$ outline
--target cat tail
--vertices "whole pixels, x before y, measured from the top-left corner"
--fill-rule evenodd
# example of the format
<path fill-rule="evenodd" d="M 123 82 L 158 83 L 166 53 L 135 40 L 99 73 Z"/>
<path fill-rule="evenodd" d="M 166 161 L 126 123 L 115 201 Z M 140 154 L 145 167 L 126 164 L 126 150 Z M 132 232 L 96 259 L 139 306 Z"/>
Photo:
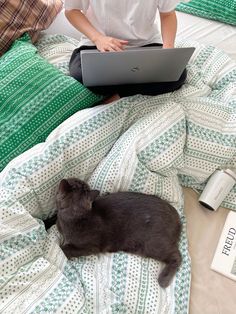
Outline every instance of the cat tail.
<path fill-rule="evenodd" d="M 158 281 L 161 287 L 166 288 L 170 283 L 172 279 L 175 274 L 181 263 L 182 259 L 180 252 L 177 248 L 175 251 L 170 254 L 170 257 L 164 260 L 165 265 L 158 278 Z"/>

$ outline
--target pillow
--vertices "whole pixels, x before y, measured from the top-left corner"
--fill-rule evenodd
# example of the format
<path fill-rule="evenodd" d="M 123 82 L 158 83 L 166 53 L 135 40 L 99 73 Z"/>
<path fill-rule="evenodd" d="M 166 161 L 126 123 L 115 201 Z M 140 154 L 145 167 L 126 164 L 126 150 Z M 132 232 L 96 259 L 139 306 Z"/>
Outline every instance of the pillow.
<path fill-rule="evenodd" d="M 35 46 L 31 43 L 28 35 L 24 35 L 21 39 L 15 41 L 11 48 L 0 58 L 0 172 L 11 159 L 12 159 L 36 144 L 45 140 L 50 132 L 62 122 L 77 111 L 84 108 L 90 107 L 100 100 L 101 96 L 96 95 L 72 78 L 67 76 L 50 64 L 38 54 Z"/>
<path fill-rule="evenodd" d="M 80 44 L 79 40 L 69 37 L 65 35 L 53 34 L 48 35 L 43 32 L 39 39 L 35 45 L 37 47 L 38 53 L 50 63 L 54 65 L 57 68 L 61 70 L 64 74 L 69 75 L 69 63 L 71 56 L 73 52 Z"/>
<path fill-rule="evenodd" d="M 1 0 L 0 3 L 0 55 L 2 55 L 10 46 L 14 40 L 21 37 L 24 33 L 29 32 L 33 42 L 36 40 L 40 30 L 47 29 L 62 8 L 62 4 L 63 4 L 61 0 L 26 0 L 22 1 L 10 0 Z"/>
<path fill-rule="evenodd" d="M 236 0 L 191 0 L 190 2 L 186 3 L 181 3 L 177 6 L 176 10 L 191 14 L 196 15 L 200 17 L 211 19 L 230 24 L 235 25 L 236 25 Z"/>

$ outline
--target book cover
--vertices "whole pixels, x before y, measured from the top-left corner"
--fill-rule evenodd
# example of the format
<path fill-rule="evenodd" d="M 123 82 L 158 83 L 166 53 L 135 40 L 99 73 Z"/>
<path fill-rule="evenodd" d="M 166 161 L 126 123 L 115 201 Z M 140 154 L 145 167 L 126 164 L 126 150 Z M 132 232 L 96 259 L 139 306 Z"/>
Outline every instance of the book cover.
<path fill-rule="evenodd" d="M 230 211 L 227 216 L 221 235 L 217 246 L 211 266 L 211 269 L 220 273 L 236 281 L 236 212 Z"/>

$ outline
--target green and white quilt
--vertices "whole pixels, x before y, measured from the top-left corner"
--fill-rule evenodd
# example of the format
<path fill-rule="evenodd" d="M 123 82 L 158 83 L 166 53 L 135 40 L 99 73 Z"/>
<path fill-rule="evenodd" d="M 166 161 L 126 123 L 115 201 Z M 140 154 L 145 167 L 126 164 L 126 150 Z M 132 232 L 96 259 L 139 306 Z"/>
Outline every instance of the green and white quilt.
<path fill-rule="evenodd" d="M 179 91 L 154 97 L 138 95 L 120 100 L 111 105 L 102 105 L 80 111 L 65 121 L 50 134 L 45 142 L 37 145 L 13 160 L 2 172 L 0 178 L 0 313 L 64 313 L 105 314 L 110 313 L 145 314 L 168 313 L 183 314 L 188 313 L 188 308 L 190 281 L 190 267 L 183 210 L 184 203 L 182 186 L 189 186 L 201 191 L 211 173 L 219 166 L 236 167 L 236 63 L 216 48 L 197 45 L 196 51 L 189 65 L 187 82 Z M 52 214 L 55 209 L 55 192 L 60 179 L 75 176 L 88 181 L 91 186 L 104 192 L 108 191 L 127 190 L 159 195 L 177 208 L 182 219 L 183 229 L 180 245 L 183 261 L 174 281 L 167 289 L 160 288 L 157 281 L 158 274 L 162 266 L 159 262 L 123 253 L 109 254 L 79 258 L 68 261 L 60 249 L 60 236 L 55 226 L 47 233 L 41 220 Z M 236 186 L 222 204 L 227 207 L 236 210 Z"/>

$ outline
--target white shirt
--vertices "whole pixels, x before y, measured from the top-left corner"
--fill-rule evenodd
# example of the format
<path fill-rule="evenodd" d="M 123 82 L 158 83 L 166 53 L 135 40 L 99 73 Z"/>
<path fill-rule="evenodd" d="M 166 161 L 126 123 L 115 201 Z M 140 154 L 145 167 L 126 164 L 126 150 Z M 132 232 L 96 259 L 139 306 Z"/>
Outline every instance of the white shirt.
<path fill-rule="evenodd" d="M 169 12 L 175 9 L 176 5 L 181 1 L 179 0 L 65 0 L 65 9 L 77 9 L 82 10 L 92 25 L 100 32 L 105 35 L 128 41 L 130 46 L 140 46 L 152 43 L 162 43 L 161 35 L 155 22 L 157 11 L 162 12 Z M 80 46 L 85 45 L 94 45 L 88 38 L 83 35 L 81 39 Z M 189 0 L 181 0 L 187 2 Z"/>

